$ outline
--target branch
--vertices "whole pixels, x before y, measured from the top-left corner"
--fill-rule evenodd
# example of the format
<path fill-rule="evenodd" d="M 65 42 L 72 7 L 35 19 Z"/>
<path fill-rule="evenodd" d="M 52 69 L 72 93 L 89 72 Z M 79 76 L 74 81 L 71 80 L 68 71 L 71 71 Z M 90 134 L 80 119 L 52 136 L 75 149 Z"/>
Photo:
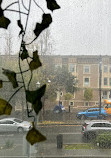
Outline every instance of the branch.
<path fill-rule="evenodd" d="M 15 91 L 13 95 L 9 98 L 8 102 L 10 102 L 10 101 L 13 97 L 20 89 L 24 87 L 25 86 L 21 86 L 20 88 Z"/>
<path fill-rule="evenodd" d="M 22 72 L 23 73 L 28 72 L 30 70 L 28 69 L 23 71 Z M 21 72 L 18 72 L 15 74 L 21 74 Z"/>
<path fill-rule="evenodd" d="M 6 10 L 11 6 L 14 4 L 18 3 L 18 1 L 17 1 L 15 2 L 14 2 L 7 6 L 4 10 Z"/>
<path fill-rule="evenodd" d="M 23 7 L 28 11 L 29 11 L 24 4 L 23 0 L 21 0 L 22 2 Z"/>
<path fill-rule="evenodd" d="M 29 15 L 27 13 L 15 10 L 11 9 L 7 9 L 3 11 L 8 11 L 17 12 L 22 14 Z"/>
<path fill-rule="evenodd" d="M 39 6 L 35 0 L 33 0 L 34 2 L 37 6 L 37 7 L 41 9 L 43 13 L 45 13 L 43 9 Z"/>

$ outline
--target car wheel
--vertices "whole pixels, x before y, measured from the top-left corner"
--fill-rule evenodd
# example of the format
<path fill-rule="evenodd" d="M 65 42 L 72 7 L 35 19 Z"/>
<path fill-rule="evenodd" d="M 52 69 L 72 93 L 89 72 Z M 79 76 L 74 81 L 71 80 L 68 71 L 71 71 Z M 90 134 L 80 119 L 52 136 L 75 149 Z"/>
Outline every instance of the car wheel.
<path fill-rule="evenodd" d="M 83 115 L 81 116 L 81 120 L 83 120 L 87 118 L 85 117 L 87 116 Z"/>
<path fill-rule="evenodd" d="M 23 133 L 23 129 L 24 128 L 20 127 L 17 129 L 18 133 Z"/>

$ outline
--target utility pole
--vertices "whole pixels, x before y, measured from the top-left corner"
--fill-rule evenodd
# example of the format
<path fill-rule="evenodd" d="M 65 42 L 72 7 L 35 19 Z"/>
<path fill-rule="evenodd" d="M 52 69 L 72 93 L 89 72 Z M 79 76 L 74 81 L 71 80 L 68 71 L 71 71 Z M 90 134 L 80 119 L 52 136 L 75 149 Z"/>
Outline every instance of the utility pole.
<path fill-rule="evenodd" d="M 101 85 L 102 71 L 102 59 L 100 55 L 100 57 L 99 61 L 100 59 L 99 64 L 99 115 L 101 118 Z"/>

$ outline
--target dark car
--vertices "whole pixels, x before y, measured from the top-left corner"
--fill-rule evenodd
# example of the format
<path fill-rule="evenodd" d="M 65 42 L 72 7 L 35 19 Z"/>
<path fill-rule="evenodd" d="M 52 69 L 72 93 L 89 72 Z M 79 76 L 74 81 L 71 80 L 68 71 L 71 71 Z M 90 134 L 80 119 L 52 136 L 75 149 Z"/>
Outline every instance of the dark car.
<path fill-rule="evenodd" d="M 98 119 L 100 115 L 99 110 L 99 108 L 92 108 L 88 109 L 84 111 L 78 112 L 76 116 L 78 117 L 76 118 L 82 119 L 93 118 L 97 118 Z M 103 120 L 107 115 L 106 109 L 105 111 L 104 108 L 101 108 L 101 116 Z"/>

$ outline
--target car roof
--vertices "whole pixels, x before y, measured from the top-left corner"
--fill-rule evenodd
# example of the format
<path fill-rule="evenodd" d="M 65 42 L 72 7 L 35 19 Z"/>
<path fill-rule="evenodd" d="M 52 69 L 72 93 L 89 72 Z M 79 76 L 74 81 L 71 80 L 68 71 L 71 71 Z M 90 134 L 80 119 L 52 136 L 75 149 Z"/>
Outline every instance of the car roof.
<path fill-rule="evenodd" d="M 12 120 L 16 119 L 21 120 L 17 118 L 2 118 L 4 119 L 0 119 L 0 121 L 2 121 L 5 120 L 3 121 L 8 120 Z"/>
<path fill-rule="evenodd" d="M 107 123 L 111 123 L 110 121 L 106 120 L 87 120 L 83 123 L 96 123 L 94 122 L 99 123 L 104 123 L 102 122 Z"/>
<path fill-rule="evenodd" d="M 92 109 L 100 109 L 98 107 L 96 108 L 90 108 L 87 110 Z M 102 107 L 101 109 L 103 109 Z"/>

